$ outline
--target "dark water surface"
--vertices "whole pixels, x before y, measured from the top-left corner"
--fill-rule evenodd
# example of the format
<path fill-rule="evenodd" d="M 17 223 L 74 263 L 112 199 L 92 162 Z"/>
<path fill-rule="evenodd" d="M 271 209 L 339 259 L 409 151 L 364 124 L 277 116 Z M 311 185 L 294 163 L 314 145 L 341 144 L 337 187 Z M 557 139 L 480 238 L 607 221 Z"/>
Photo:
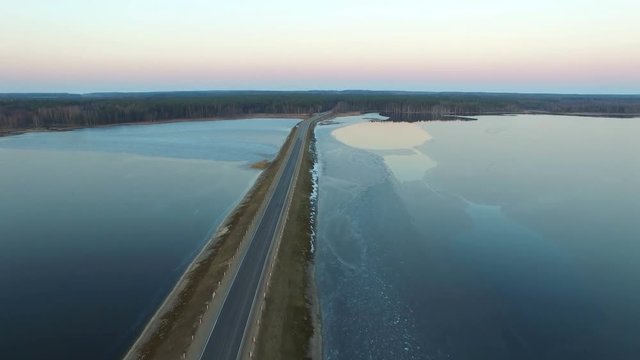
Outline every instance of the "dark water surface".
<path fill-rule="evenodd" d="M 260 173 L 247 167 L 249 163 L 274 157 L 290 130 L 298 122 L 294 120 L 260 119 L 98 128 L 59 133 L 37 133 L 0 138 L 0 359 L 119 359 L 191 261 L 235 204 L 239 201 Z"/>
<path fill-rule="evenodd" d="M 338 124 L 317 127 L 316 134 L 320 165 L 316 254 L 316 271 L 322 314 L 326 359 L 640 359 L 640 140 L 640 119 L 618 119 L 553 116 L 482 116 L 473 122 L 369 123 L 370 115 L 337 119 Z"/>

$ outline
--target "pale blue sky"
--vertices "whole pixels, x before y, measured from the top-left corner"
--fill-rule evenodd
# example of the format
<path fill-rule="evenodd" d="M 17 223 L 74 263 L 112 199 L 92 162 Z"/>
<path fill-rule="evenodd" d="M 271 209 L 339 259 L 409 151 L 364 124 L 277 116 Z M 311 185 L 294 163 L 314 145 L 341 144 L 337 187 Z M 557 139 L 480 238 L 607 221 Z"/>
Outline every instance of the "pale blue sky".
<path fill-rule="evenodd" d="M 225 2 L 196 0 L 174 1 L 125 0 L 99 1 L 63 0 L 59 1 L 24 0 L 2 4 L 3 20 L 0 24 L 0 92 L 19 91 L 73 91 L 225 89 L 330 89 L 363 88 L 376 89 L 640 93 L 640 1 L 621 0 L 489 1 L 452 0 L 448 1 L 381 0 L 273 1 L 240 0 Z"/>

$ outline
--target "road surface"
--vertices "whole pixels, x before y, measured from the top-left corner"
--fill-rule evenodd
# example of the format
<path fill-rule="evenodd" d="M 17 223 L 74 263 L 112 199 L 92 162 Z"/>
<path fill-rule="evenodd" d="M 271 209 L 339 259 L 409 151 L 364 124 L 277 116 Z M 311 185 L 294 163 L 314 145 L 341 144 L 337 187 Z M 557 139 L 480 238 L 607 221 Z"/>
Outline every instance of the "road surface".
<path fill-rule="evenodd" d="M 282 164 L 284 168 L 279 178 L 276 177 L 277 184 L 268 197 L 268 202 L 262 217 L 258 220 L 248 248 L 227 294 L 219 314 L 213 325 L 206 344 L 200 356 L 200 360 L 235 360 L 240 357 L 241 345 L 260 283 L 265 263 L 272 243 L 275 239 L 280 222 L 284 221 L 286 217 L 284 210 L 289 195 L 294 189 L 293 182 L 299 169 L 300 160 L 305 150 L 305 140 L 311 124 L 326 116 L 328 113 L 321 113 L 300 123 L 290 151 Z"/>

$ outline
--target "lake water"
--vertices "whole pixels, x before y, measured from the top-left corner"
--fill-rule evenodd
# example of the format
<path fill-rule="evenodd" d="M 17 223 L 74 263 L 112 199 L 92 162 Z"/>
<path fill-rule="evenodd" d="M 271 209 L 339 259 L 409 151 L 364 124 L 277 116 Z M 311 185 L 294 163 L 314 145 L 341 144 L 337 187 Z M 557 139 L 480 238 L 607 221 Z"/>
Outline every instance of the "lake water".
<path fill-rule="evenodd" d="M 337 119 L 337 124 L 319 126 L 316 131 L 319 166 L 319 188 L 316 251 L 316 276 L 322 313 L 324 350 L 326 359 L 580 359 L 636 360 L 640 355 L 640 140 L 640 119 L 616 119 L 557 116 L 482 116 L 476 121 L 393 123 L 368 121 L 381 118 L 372 114 Z"/>
<path fill-rule="evenodd" d="M 245 120 L 170 123 L 166 124 L 105 127 L 56 133 L 36 133 L 0 138 L 0 359 L 119 359 L 124 353 L 186 268 L 226 216 L 256 180 L 260 172 L 249 168 L 250 163 L 275 157 L 290 130 L 299 121 L 290 119 L 255 119 Z"/>

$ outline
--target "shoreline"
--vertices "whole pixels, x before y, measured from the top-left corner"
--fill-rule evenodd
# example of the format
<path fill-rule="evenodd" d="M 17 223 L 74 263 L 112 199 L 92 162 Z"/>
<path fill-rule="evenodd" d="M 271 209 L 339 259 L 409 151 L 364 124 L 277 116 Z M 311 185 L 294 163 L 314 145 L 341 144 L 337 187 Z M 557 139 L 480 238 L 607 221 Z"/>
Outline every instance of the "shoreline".
<path fill-rule="evenodd" d="M 191 118 L 180 118 L 161 120 L 150 121 L 130 122 L 107 124 L 83 126 L 82 125 L 65 127 L 37 128 L 6 130 L 0 129 L 0 137 L 15 136 L 30 133 L 62 132 L 94 128 L 105 128 L 119 126 L 146 125 L 154 125 L 185 122 L 203 122 L 214 121 L 237 120 L 244 120 L 264 118 L 265 119 L 303 119 L 308 118 L 308 114 L 261 114 L 232 115 L 221 117 Z"/>
<path fill-rule="evenodd" d="M 143 125 L 152 125 L 184 122 L 237 120 L 262 118 L 269 119 L 275 119 L 279 118 L 288 119 L 299 119 L 308 118 L 309 114 L 296 114 L 292 113 L 274 114 L 260 114 L 242 114 L 219 117 L 193 118 L 178 118 L 162 120 L 133 122 L 82 126 L 83 125 L 64 127 L 13 129 L 8 130 L 0 129 L 0 137 L 16 136 L 29 133 L 52 132 L 61 132 L 92 128 L 98 128 L 118 126 Z M 374 110 L 369 111 L 361 111 L 341 112 L 340 116 L 346 116 L 371 112 L 376 112 L 382 114 L 388 114 L 392 117 L 397 115 L 404 116 L 449 117 L 453 120 L 464 120 L 462 121 L 475 120 L 472 116 L 498 116 L 521 115 L 548 115 L 611 118 L 640 118 L 640 114 L 612 113 L 558 112 L 539 111 L 501 112 L 467 113 L 459 114 L 439 114 L 407 112 L 397 113 L 388 113 L 384 111 Z"/>
<path fill-rule="evenodd" d="M 262 173 L 237 205 L 227 216 L 210 239 L 190 264 L 170 292 L 132 344 L 123 358 L 128 360 L 141 359 L 177 359 L 188 352 L 204 315 L 211 308 L 215 308 L 220 297 L 215 298 L 215 292 L 223 291 L 228 282 L 227 272 L 231 271 L 236 264 L 237 255 L 245 246 L 244 236 L 245 230 L 251 226 L 252 222 L 262 203 L 264 197 L 274 180 L 281 162 L 292 141 L 296 128 L 292 128 L 276 157 Z"/>
<path fill-rule="evenodd" d="M 599 118 L 626 119 L 640 118 L 640 114 L 603 113 L 561 112 L 531 111 L 509 112 L 494 112 L 472 113 L 448 114 L 449 113 L 438 114 L 415 112 L 404 112 L 396 113 L 376 110 L 372 110 L 371 113 L 377 113 L 383 116 L 388 117 L 390 121 L 399 122 L 434 121 L 474 121 L 479 120 L 475 117 L 488 116 L 506 116 L 529 115 L 547 115 L 564 116 L 587 117 Z"/>
<path fill-rule="evenodd" d="M 314 331 L 309 344 L 309 355 L 312 360 L 323 360 L 322 314 L 315 273 L 315 261 L 317 234 L 318 199 L 319 185 L 319 162 L 316 144 L 315 127 L 312 132 L 312 138 L 309 145 L 312 156 L 311 178 L 312 186 L 312 191 L 310 195 L 311 211 L 310 217 L 311 227 L 311 233 L 310 237 L 311 245 L 311 259 L 308 265 L 308 273 L 310 284 L 308 291 L 308 295 L 311 301 L 312 326 Z"/>
<path fill-rule="evenodd" d="M 268 324 L 268 326 L 257 326 L 254 346 L 250 348 L 249 356 L 260 360 L 299 359 L 322 360 L 322 330 L 319 303 L 314 273 L 315 263 L 313 247 L 315 222 L 314 211 L 314 180 L 312 171 L 315 165 L 315 124 L 313 124 L 306 139 L 305 152 L 290 207 L 291 211 L 283 232 L 272 274 L 269 281 L 263 308 L 260 315 L 258 324 Z M 338 114 L 332 114 L 331 118 L 338 116 Z"/>

